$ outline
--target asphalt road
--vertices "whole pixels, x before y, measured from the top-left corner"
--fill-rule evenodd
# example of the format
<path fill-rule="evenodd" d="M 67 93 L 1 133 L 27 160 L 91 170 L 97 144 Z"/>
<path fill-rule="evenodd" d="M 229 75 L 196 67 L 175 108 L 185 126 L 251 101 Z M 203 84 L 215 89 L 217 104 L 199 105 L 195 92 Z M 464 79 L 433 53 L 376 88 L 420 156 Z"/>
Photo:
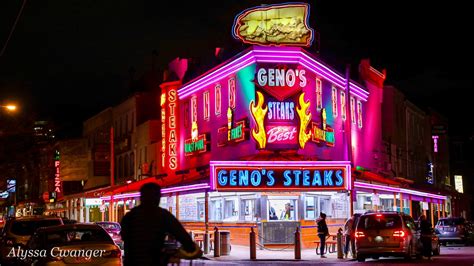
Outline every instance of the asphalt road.
<path fill-rule="evenodd" d="M 465 265 L 474 266 L 474 246 L 465 247 L 463 246 L 450 246 L 441 248 L 441 255 L 433 257 L 433 260 L 414 260 L 409 261 L 399 258 L 383 258 L 376 260 L 369 259 L 363 263 L 355 261 L 339 260 L 319 260 L 283 261 L 279 260 L 271 261 L 251 261 L 247 260 L 231 261 L 226 261 L 200 260 L 193 261 L 192 265 L 259 265 L 261 266 L 266 265 L 270 266 L 285 265 L 313 265 L 317 264 L 328 265 L 417 265 L 421 264 L 426 265 L 455 266 L 463 266 Z M 181 265 L 190 265 L 186 261 Z"/>

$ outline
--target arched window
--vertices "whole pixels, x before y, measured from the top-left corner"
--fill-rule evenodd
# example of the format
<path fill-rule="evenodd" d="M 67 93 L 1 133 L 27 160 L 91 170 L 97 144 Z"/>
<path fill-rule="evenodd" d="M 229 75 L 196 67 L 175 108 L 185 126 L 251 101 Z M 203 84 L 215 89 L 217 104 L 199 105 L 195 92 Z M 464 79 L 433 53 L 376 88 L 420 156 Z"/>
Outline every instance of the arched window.
<path fill-rule="evenodd" d="M 118 178 L 122 178 L 123 176 L 123 171 L 124 167 L 123 162 L 123 158 L 121 157 L 119 157 L 119 169 Z"/>
<path fill-rule="evenodd" d="M 130 162 L 129 155 L 127 155 L 129 154 L 125 155 L 124 162 L 124 177 L 128 177 L 129 176 L 129 172 L 130 166 L 129 168 Z"/>
<path fill-rule="evenodd" d="M 133 177 L 134 177 L 134 172 L 135 168 L 134 161 L 134 153 L 132 152 L 130 156 L 130 176 Z"/>

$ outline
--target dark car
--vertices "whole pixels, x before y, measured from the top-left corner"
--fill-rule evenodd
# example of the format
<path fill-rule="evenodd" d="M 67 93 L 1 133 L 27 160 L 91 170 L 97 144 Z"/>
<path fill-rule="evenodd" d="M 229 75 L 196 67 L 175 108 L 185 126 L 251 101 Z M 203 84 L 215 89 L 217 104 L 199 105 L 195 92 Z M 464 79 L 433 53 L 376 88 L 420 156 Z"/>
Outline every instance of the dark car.
<path fill-rule="evenodd" d="M 471 224 L 462 217 L 451 217 L 449 218 L 445 218 L 439 219 L 435 227 L 436 234 L 438 235 L 440 242 L 444 245 L 449 242 L 462 243 L 466 244 L 473 240 L 473 229 Z"/>
<path fill-rule="evenodd" d="M 24 248 L 30 238 L 38 228 L 51 226 L 62 225 L 63 223 L 62 219 L 58 217 L 36 216 L 28 216 L 26 217 L 12 218 L 7 221 L 2 231 L 0 238 L 0 248 L 1 252 L 0 257 L 1 262 L 4 263 L 12 262 L 13 258 L 7 256 L 13 248 L 17 248 L 19 247 Z"/>
<path fill-rule="evenodd" d="M 110 236 L 99 226 L 95 224 L 85 224 L 78 223 L 74 224 L 62 225 L 38 229 L 30 239 L 25 249 L 28 251 L 41 250 L 45 250 L 45 255 L 28 257 L 19 263 L 25 265 L 42 265 L 46 266 L 51 265 L 100 265 L 104 266 L 121 265 L 121 251 L 115 244 Z"/>
<path fill-rule="evenodd" d="M 378 259 L 379 257 L 396 256 L 401 256 L 409 259 L 413 256 L 419 254 L 419 235 L 416 231 L 416 226 L 412 217 L 403 213 L 391 212 L 378 212 L 374 213 L 368 213 L 361 215 L 356 227 L 355 236 L 356 257 L 358 261 L 365 261 L 366 258 L 371 258 Z"/>
<path fill-rule="evenodd" d="M 110 236 L 111 236 L 117 246 L 118 245 L 122 250 L 123 248 L 123 242 L 120 235 L 121 227 L 119 223 L 115 222 L 97 222 L 95 223 L 105 229 Z"/>

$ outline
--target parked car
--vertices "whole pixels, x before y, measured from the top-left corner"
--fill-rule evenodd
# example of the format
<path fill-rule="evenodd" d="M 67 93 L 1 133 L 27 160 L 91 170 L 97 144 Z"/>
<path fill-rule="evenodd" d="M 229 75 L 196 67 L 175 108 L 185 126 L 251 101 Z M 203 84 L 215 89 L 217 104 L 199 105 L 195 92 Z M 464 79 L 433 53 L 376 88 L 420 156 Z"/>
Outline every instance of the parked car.
<path fill-rule="evenodd" d="M 439 219 L 435 227 L 436 234 L 438 235 L 440 242 L 444 245 L 449 242 L 454 242 L 467 244 L 468 242 L 472 242 L 474 238 L 474 229 L 471 223 L 470 223 L 461 217 L 452 217 L 448 218 L 443 218 Z"/>
<path fill-rule="evenodd" d="M 101 227 L 95 224 L 87 224 L 77 223 L 72 224 L 56 226 L 38 229 L 28 242 L 25 250 L 46 250 L 45 256 L 29 257 L 22 261 L 25 265 L 75 265 L 79 264 L 109 266 L 110 265 L 121 265 L 121 251 L 115 244 L 109 234 Z"/>
<path fill-rule="evenodd" d="M 16 259 L 7 256 L 10 252 L 12 248 L 22 247 L 23 248 L 27 243 L 30 238 L 38 228 L 51 226 L 62 225 L 63 223 L 62 219 L 58 217 L 32 216 L 28 216 L 26 217 L 21 217 L 8 219 L 4 227 L 0 236 L 0 261 L 5 264 L 14 262 Z"/>
<path fill-rule="evenodd" d="M 112 238 L 117 245 L 122 249 L 123 249 L 123 242 L 120 235 L 121 227 L 119 223 L 115 222 L 96 222 L 96 224 L 100 226 L 106 230 L 107 232 Z"/>
<path fill-rule="evenodd" d="M 355 236 L 356 257 L 358 261 L 363 262 L 367 258 L 371 258 L 378 259 L 379 257 L 394 256 L 401 256 L 410 259 L 415 255 L 419 255 L 420 251 L 419 246 L 419 235 L 416 231 L 416 226 L 412 217 L 403 213 L 391 212 L 378 212 L 374 213 L 368 213 L 361 215 L 356 227 Z"/>
<path fill-rule="evenodd" d="M 63 219 L 63 223 L 66 224 L 73 224 L 77 223 L 77 220 L 70 219 L 65 217 L 61 218 Z"/>

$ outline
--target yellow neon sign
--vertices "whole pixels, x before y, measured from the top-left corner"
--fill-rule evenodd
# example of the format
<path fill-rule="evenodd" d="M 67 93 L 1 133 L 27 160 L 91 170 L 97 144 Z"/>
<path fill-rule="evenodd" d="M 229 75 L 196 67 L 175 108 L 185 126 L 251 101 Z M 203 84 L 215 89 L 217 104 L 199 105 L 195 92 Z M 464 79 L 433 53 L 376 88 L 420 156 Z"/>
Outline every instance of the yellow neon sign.
<path fill-rule="evenodd" d="M 306 143 L 311 137 L 311 132 L 307 133 L 306 129 L 311 119 L 311 114 L 309 111 L 310 102 L 309 101 L 305 102 L 304 97 L 305 93 L 302 93 L 299 98 L 299 107 L 296 108 L 296 110 L 300 119 L 299 138 L 299 140 L 300 148 L 304 148 Z"/>
<path fill-rule="evenodd" d="M 257 91 L 257 95 L 258 101 L 256 105 L 253 99 L 250 103 L 250 108 L 252 116 L 255 122 L 256 122 L 257 128 L 252 129 L 252 135 L 253 137 L 257 142 L 259 146 L 259 149 L 263 149 L 266 147 L 267 137 L 266 139 L 266 134 L 264 126 L 264 119 L 268 110 L 268 105 L 266 108 L 262 108 L 264 103 L 264 97 L 262 93 Z"/>

